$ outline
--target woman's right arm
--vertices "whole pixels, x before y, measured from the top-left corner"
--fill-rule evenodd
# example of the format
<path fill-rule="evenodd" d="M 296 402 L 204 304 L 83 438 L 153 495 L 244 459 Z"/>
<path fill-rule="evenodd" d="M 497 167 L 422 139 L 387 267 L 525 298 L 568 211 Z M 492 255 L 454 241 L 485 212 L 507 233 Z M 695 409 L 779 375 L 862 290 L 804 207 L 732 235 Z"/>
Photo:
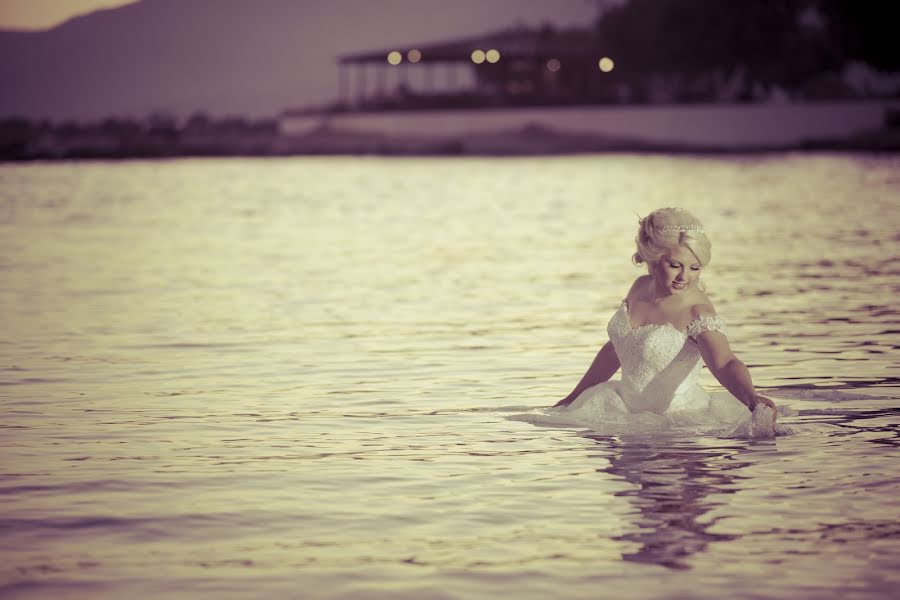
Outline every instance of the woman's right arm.
<path fill-rule="evenodd" d="M 599 351 L 588 370 L 571 393 L 554 406 L 566 406 L 576 399 L 582 392 L 590 387 L 609 380 L 617 371 L 620 367 L 620 362 L 611 341 L 607 341 Z M 626 303 L 630 301 L 637 291 L 650 280 L 650 275 L 644 275 L 635 279 L 630 288 L 625 300 Z"/>
<path fill-rule="evenodd" d="M 590 387 L 609 380 L 616 372 L 620 366 L 620 362 L 611 341 L 608 341 L 599 351 L 588 370 L 572 392 L 565 398 L 557 403 L 555 406 L 566 406 L 576 399 L 582 392 Z"/>

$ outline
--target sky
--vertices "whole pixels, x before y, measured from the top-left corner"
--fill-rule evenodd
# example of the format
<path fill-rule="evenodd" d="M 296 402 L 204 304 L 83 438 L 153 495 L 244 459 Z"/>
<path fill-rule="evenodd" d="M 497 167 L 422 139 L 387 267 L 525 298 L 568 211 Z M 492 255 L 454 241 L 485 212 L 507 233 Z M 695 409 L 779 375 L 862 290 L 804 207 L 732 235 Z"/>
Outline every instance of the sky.
<path fill-rule="evenodd" d="M 132 3 L 137 0 L 0 0 L 0 29 L 33 30 L 47 29 L 57 25 L 73 17 L 100 9 L 117 7 Z"/>

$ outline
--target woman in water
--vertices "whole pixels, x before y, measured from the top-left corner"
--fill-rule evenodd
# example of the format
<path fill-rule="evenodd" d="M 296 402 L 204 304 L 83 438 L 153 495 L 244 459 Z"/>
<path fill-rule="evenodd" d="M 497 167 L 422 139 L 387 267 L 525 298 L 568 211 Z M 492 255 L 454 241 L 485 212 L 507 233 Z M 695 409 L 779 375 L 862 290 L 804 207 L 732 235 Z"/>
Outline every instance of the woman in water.
<path fill-rule="evenodd" d="M 553 412 L 579 423 L 593 426 L 615 422 L 631 425 L 647 425 L 747 421 L 754 411 L 753 421 L 774 433 L 776 407 L 772 401 L 756 392 L 747 367 L 733 354 L 726 336 L 726 324 L 717 314 L 700 281 L 701 272 L 711 259 L 710 243 L 699 220 L 686 210 L 663 207 L 640 220 L 634 263 L 647 265 L 648 274 L 637 278 L 607 327 L 610 339 L 600 350 L 587 372 L 572 392 L 557 404 Z M 702 360 L 715 377 L 731 394 L 708 395 L 697 383 Z M 608 381 L 622 367 L 622 380 Z M 765 413 L 754 410 L 761 405 L 772 408 Z"/>

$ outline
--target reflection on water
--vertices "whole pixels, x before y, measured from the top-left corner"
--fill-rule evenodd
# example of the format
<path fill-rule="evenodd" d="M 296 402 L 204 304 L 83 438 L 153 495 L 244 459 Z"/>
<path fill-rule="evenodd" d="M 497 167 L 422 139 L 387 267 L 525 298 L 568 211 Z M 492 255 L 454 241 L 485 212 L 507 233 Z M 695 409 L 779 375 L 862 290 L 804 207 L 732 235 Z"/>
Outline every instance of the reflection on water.
<path fill-rule="evenodd" d="M 628 561 L 656 564 L 675 569 L 689 569 L 691 556 L 705 550 L 710 543 L 738 539 L 735 535 L 717 534 L 707 531 L 713 522 L 703 519 L 709 511 L 726 503 L 729 495 L 739 491 L 741 480 L 740 469 L 748 464 L 740 459 L 741 448 L 708 448 L 690 441 L 664 438 L 650 438 L 596 439 L 598 443 L 606 447 L 610 465 L 604 471 L 622 478 L 634 487 L 615 494 L 627 499 L 633 508 L 628 532 L 613 539 L 631 542 L 637 546 L 636 550 L 623 553 L 622 558 Z"/>
<path fill-rule="evenodd" d="M 900 247 L 896 156 L 778 155 L 727 158 L 606 155 L 550 158 L 197 160 L 0 165 L 0 501 L 4 542 L 0 552 L 0 596 L 253 598 L 266 597 L 372 598 L 596 598 L 600 589 L 624 598 L 886 597 L 900 585 L 898 415 Z M 569 391 L 605 338 L 605 324 L 639 270 L 630 263 L 637 214 L 677 203 L 702 216 L 713 240 L 713 262 L 703 275 L 736 350 L 766 392 L 796 411 L 784 420 L 797 434 L 765 443 L 709 437 L 625 438 L 512 422 L 507 416 L 551 404 Z"/>

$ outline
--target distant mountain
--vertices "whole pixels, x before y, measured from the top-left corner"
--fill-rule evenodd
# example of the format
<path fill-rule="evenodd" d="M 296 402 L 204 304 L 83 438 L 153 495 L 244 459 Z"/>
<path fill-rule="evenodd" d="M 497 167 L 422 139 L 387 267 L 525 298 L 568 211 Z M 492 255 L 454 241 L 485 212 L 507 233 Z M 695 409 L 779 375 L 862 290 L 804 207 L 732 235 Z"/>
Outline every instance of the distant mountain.
<path fill-rule="evenodd" d="M 277 0 L 143 0 L 137 3 L 80 16 L 49 30 L 37 32 L 0 31 L 0 116 L 92 119 L 111 115 L 140 117 L 156 111 L 185 115 L 201 110 L 213 115 L 273 116 L 286 108 L 326 102 L 337 97 L 338 75 L 336 56 L 351 52 L 479 34 L 519 24 L 587 25 L 593 20 L 596 3 L 589 0 Z"/>

